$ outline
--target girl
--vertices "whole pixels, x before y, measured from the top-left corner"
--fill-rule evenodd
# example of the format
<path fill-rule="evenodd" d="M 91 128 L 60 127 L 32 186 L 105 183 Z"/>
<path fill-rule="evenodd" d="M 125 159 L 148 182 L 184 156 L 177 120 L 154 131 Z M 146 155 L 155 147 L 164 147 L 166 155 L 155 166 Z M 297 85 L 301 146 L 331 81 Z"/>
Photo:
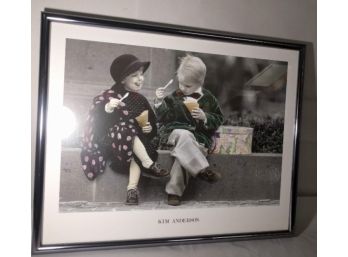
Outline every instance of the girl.
<path fill-rule="evenodd" d="M 87 125 L 84 132 L 82 145 L 81 160 L 83 170 L 89 180 L 94 180 L 99 174 L 104 172 L 107 159 L 111 161 L 110 167 L 115 170 L 124 169 L 129 169 L 129 183 L 127 187 L 127 197 L 126 204 L 138 204 L 138 193 L 137 186 L 140 178 L 141 170 L 149 176 L 156 177 L 163 177 L 169 175 L 169 172 L 160 168 L 157 162 L 157 147 L 151 141 L 157 133 L 156 122 L 156 117 L 150 105 L 144 96 L 137 92 L 142 88 L 144 80 L 144 74 L 151 62 L 140 62 L 137 57 L 129 54 L 125 54 L 118 57 L 114 60 L 110 68 L 111 77 L 115 80 L 115 85 L 101 94 L 95 97 L 87 118 Z M 149 121 L 145 126 L 140 127 L 135 118 L 147 110 L 148 112 Z"/>

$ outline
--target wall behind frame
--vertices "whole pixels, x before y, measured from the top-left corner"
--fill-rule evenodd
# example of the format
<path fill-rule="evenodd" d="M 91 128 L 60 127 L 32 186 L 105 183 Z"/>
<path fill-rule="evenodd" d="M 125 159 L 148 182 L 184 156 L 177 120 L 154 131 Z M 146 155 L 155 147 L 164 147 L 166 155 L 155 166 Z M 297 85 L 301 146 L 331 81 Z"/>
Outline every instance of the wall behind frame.
<path fill-rule="evenodd" d="M 34 171 L 37 108 L 40 35 L 40 12 L 47 8 L 126 18 L 187 26 L 208 29 L 225 31 L 243 34 L 301 41 L 307 44 L 305 75 L 305 82 L 303 91 L 300 158 L 298 183 L 299 195 L 316 195 L 317 191 L 316 185 L 317 177 L 317 140 L 317 120 L 316 57 L 317 33 L 316 15 L 317 11 L 316 0 L 265 0 L 261 1 L 257 0 L 189 0 L 101 0 L 77 0 L 73 1 L 65 0 L 32 0 L 31 20 L 32 24 L 31 38 L 32 56 L 31 62 L 32 92 L 31 101 L 32 127 L 32 171 Z"/>

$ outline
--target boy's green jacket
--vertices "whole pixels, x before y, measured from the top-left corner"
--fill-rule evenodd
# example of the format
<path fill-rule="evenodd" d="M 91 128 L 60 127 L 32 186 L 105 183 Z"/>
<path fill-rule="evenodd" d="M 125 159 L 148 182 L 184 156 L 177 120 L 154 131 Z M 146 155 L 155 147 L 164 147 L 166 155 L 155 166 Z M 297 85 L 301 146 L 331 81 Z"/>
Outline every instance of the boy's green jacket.
<path fill-rule="evenodd" d="M 170 133 L 175 129 L 185 129 L 191 131 L 194 135 L 197 141 L 209 149 L 212 147 L 212 137 L 217 129 L 223 122 L 223 116 L 217 100 L 213 94 L 204 88 L 202 91 L 203 95 L 198 101 L 200 107 L 205 113 L 207 120 L 205 124 L 202 120 L 198 121 L 193 118 L 183 102 L 184 100 L 184 96 L 180 90 L 175 90 L 172 94 L 165 97 L 161 105 L 154 109 L 155 110 L 160 126 L 159 133 L 161 145 L 166 144 Z"/>

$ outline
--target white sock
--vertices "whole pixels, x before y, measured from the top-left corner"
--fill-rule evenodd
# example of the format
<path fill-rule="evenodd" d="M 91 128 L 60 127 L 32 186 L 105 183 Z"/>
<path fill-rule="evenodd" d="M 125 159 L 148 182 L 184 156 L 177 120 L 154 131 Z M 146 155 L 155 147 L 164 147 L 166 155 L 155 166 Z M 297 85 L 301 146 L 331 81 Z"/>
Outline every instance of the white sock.
<path fill-rule="evenodd" d="M 139 138 L 137 136 L 134 138 L 133 147 L 133 151 L 134 153 L 139 159 L 142 163 L 143 167 L 148 168 L 153 164 L 153 162 L 149 156 L 147 152 L 145 147 Z"/>
<path fill-rule="evenodd" d="M 136 163 L 134 159 L 132 159 L 130 165 L 129 178 L 129 182 L 127 188 L 127 190 L 133 189 L 137 189 L 137 187 L 140 177 L 141 172 L 140 168 L 137 163 Z"/>

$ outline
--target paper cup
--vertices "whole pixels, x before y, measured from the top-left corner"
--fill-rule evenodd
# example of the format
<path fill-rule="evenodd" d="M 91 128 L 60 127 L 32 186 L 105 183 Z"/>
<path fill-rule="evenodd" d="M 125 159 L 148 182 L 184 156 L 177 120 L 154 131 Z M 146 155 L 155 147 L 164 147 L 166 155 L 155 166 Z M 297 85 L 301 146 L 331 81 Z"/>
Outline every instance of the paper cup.
<path fill-rule="evenodd" d="M 140 115 L 135 118 L 137 121 L 140 127 L 142 127 L 146 126 L 146 125 L 148 121 L 148 110 L 144 110 L 146 111 L 143 111 Z"/>
<path fill-rule="evenodd" d="M 192 112 L 193 109 L 198 108 L 199 108 L 199 106 L 198 102 L 194 101 L 184 101 L 185 106 L 186 106 L 190 113 L 191 112 Z"/>

